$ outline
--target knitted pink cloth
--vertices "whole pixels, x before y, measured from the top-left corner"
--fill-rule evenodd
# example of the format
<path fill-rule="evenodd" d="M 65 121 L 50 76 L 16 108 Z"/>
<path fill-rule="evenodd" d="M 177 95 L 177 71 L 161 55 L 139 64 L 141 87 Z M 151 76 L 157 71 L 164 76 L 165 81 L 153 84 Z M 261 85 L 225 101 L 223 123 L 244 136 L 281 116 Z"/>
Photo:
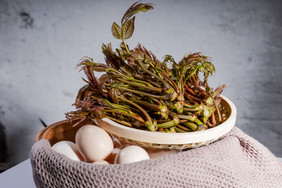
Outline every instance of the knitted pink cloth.
<path fill-rule="evenodd" d="M 149 160 L 128 164 L 103 165 L 72 161 L 66 157 L 52 150 L 48 141 L 42 140 L 33 145 L 30 156 L 33 170 L 34 181 L 37 187 L 57 187 L 64 188 L 81 187 L 85 188 L 92 187 L 97 187 L 101 188 L 106 187 L 158 187 L 162 188 L 167 187 L 205 187 L 212 188 L 227 187 L 250 188 L 254 187 L 259 188 L 282 188 L 282 163 L 266 148 L 257 141 L 245 134 L 237 128 L 234 128 L 225 138 L 210 145 L 174 154 L 167 155 L 156 159 Z"/>

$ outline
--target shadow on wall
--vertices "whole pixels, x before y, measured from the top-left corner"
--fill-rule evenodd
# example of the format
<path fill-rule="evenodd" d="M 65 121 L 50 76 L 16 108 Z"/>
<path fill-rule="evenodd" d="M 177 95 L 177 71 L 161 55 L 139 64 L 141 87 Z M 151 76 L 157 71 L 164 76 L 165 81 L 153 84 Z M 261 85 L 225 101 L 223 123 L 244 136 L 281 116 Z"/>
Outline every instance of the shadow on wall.
<path fill-rule="evenodd" d="M 8 161 L 7 156 L 7 149 L 6 140 L 5 129 L 2 123 L 0 121 L 0 173 L 8 169 L 11 166 L 6 162 Z"/>

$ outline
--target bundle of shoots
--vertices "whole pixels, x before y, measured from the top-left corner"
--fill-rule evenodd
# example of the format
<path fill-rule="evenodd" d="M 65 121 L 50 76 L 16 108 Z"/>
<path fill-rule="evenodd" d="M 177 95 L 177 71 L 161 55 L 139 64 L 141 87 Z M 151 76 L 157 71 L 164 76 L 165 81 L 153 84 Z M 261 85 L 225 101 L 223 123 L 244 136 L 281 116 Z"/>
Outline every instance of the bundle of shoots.
<path fill-rule="evenodd" d="M 111 29 L 114 37 L 121 40 L 120 48 L 113 50 L 110 44 L 102 44 L 102 52 L 105 57 L 105 64 L 95 62 L 92 58 L 86 57 L 82 59 L 78 66 L 86 74 L 86 79 L 82 78 L 87 84 L 79 90 L 75 103 L 77 110 L 66 113 L 68 119 L 73 120 L 80 119 L 79 123 L 87 119 L 108 118 L 125 126 L 144 130 L 165 132 L 169 133 L 174 132 L 181 132 L 201 131 L 216 126 L 224 121 L 226 118 L 220 105 L 221 99 L 220 95 L 225 87 L 225 85 L 220 86 L 213 90 L 208 84 L 208 77 L 215 72 L 215 68 L 208 57 L 198 52 L 187 55 L 177 63 L 172 56 L 166 55 L 161 61 L 150 51 L 140 44 L 136 47 L 132 49 L 124 42 L 133 35 L 135 20 L 135 14 L 153 9 L 153 4 L 145 4 L 137 2 L 132 5 L 125 13 L 121 20 L 120 26 L 114 22 Z M 99 72 L 103 73 L 99 79 L 95 77 L 95 72 Z"/>

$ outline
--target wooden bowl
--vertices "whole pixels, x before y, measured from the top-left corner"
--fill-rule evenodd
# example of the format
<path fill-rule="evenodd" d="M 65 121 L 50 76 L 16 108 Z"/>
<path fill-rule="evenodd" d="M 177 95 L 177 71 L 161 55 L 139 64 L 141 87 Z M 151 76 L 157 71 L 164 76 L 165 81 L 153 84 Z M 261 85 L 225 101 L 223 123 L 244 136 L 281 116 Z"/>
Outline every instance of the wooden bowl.
<path fill-rule="evenodd" d="M 235 106 L 232 101 L 225 97 L 221 95 L 222 99 L 221 106 L 226 109 L 229 114 L 230 114 L 227 120 L 215 127 L 203 131 L 183 133 L 170 133 L 154 132 L 146 131 L 128 127 L 125 126 L 112 121 L 106 118 L 100 120 L 96 120 L 97 125 L 104 129 L 113 136 L 119 139 L 119 140 L 128 144 L 137 145 L 147 148 L 160 149 L 176 149 L 180 150 L 185 149 L 198 147 L 203 145 L 207 145 L 217 140 L 223 136 L 231 130 L 234 126 L 236 121 L 237 111 Z M 68 120 L 64 120 L 50 125 L 39 132 L 36 137 L 36 141 L 43 139 L 47 139 L 52 145 L 59 141 L 66 140 L 74 142 L 75 140 L 75 135 L 78 129 L 82 126 L 86 124 L 94 124 L 94 122 L 90 120 L 85 121 L 85 122 L 74 127 L 70 124 Z M 74 125 L 77 121 L 73 121 Z"/>
<path fill-rule="evenodd" d="M 58 142 L 63 140 L 75 142 L 75 135 L 78 129 L 84 125 L 85 124 L 80 124 L 74 127 L 70 124 L 69 120 L 63 120 L 50 125 L 46 127 L 39 132 L 36 137 L 36 141 L 38 141 L 42 139 L 45 139 L 49 141 L 51 145 L 53 145 Z M 93 122 L 92 121 L 88 121 L 84 123 L 93 124 Z M 72 125 L 73 124 L 74 124 L 78 121 L 73 121 Z"/>

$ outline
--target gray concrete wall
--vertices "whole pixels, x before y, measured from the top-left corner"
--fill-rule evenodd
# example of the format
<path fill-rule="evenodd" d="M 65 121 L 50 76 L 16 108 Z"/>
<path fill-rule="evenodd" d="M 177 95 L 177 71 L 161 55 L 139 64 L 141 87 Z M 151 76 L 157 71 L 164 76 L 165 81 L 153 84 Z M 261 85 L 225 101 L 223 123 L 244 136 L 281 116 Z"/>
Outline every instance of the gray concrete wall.
<path fill-rule="evenodd" d="M 101 44 L 112 42 L 114 47 L 120 42 L 112 37 L 110 28 L 113 21 L 119 22 L 124 12 L 134 1 L 104 1 L 84 0 L 80 1 L 70 0 L 59 1 L 53 0 L 0 0 L 0 150 L 0 160 L 14 164 L 20 162 L 29 157 L 29 151 L 35 139 L 35 135 L 43 128 L 39 120 L 40 117 L 48 124 L 64 119 L 64 113 L 71 110 L 77 91 L 82 85 L 81 76 L 75 68 L 80 58 L 84 56 L 93 57 L 96 62 L 103 62 L 103 56 L 101 52 Z M 167 1 L 151 1 L 156 4 L 155 10 L 136 16 L 136 30 L 132 38 L 127 42 L 132 48 L 139 42 L 155 53 L 160 59 L 166 54 L 171 54 L 179 61 L 185 53 L 201 51 L 212 58 L 216 68 L 216 73 L 211 81 L 214 86 L 225 83 L 227 87 L 223 94 L 234 102 L 238 109 L 237 125 L 247 133 L 257 139 L 272 151 L 276 156 L 282 156 L 282 114 L 280 108 L 282 104 L 282 86 L 281 82 L 282 64 L 282 10 L 282 1 L 268 0 L 238 1 L 217 0 L 211 1 L 207 0 Z"/>

